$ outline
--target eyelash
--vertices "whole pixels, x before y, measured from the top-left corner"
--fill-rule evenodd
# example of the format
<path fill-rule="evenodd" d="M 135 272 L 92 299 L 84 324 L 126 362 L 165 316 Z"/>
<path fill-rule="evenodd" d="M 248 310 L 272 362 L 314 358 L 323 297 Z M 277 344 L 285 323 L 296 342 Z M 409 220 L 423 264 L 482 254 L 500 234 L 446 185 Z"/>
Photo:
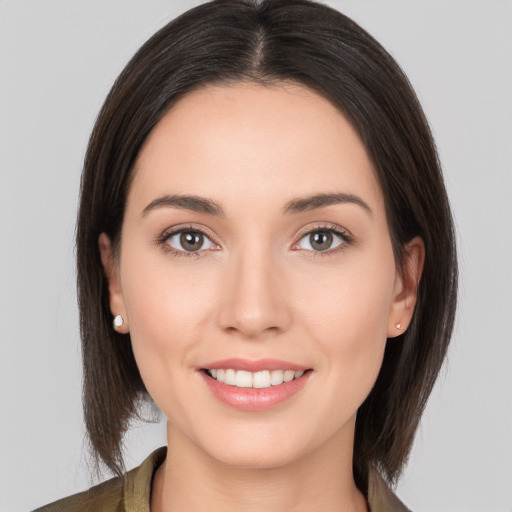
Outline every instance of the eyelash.
<path fill-rule="evenodd" d="M 328 224 L 325 224 L 314 227 L 313 229 L 308 229 L 300 233 L 297 240 L 292 246 L 295 246 L 305 237 L 314 233 L 321 232 L 327 232 L 332 233 L 341 239 L 341 243 L 333 249 L 329 249 L 325 251 L 321 251 L 303 250 L 309 253 L 307 257 L 325 257 L 333 255 L 353 244 L 354 240 L 351 234 L 347 231 L 343 230 L 336 226 Z M 194 226 L 182 226 L 177 229 L 166 231 L 156 240 L 156 244 L 161 247 L 164 251 L 170 254 L 174 257 L 201 257 L 205 250 L 193 251 L 182 251 L 172 248 L 167 242 L 169 238 L 177 234 L 185 232 L 192 232 L 200 234 L 212 241 L 212 236 L 206 232 Z"/>
<path fill-rule="evenodd" d="M 305 237 L 314 233 L 323 232 L 328 232 L 335 235 L 341 239 L 341 243 L 333 249 L 329 249 L 322 251 L 304 250 L 309 257 L 327 257 L 335 255 L 339 252 L 342 251 L 354 243 L 354 238 L 348 231 L 334 225 L 328 224 L 323 224 L 312 228 L 308 228 L 299 234 L 297 240 L 292 246 L 295 246 Z"/>
<path fill-rule="evenodd" d="M 212 236 L 203 230 L 191 225 L 185 225 L 187 226 L 182 226 L 177 229 L 172 229 L 163 233 L 156 241 L 157 245 L 161 247 L 164 251 L 168 253 L 174 257 L 192 257 L 196 258 L 201 256 L 204 251 L 180 251 L 175 249 L 170 246 L 167 242 L 172 236 L 184 232 L 191 232 L 198 233 L 202 235 L 211 240 L 212 240 Z"/>

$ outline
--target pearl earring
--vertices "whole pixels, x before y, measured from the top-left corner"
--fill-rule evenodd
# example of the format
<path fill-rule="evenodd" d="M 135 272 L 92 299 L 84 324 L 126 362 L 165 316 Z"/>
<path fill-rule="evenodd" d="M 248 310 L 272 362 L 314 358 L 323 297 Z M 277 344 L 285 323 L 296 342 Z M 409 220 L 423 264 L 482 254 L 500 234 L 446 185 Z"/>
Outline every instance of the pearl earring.
<path fill-rule="evenodd" d="M 118 331 L 119 328 L 124 325 L 124 320 L 122 316 L 118 314 L 118 315 L 115 316 L 113 320 L 113 326 L 114 330 Z"/>
<path fill-rule="evenodd" d="M 401 330 L 402 328 L 402 326 L 400 322 L 395 324 L 396 329 Z"/>

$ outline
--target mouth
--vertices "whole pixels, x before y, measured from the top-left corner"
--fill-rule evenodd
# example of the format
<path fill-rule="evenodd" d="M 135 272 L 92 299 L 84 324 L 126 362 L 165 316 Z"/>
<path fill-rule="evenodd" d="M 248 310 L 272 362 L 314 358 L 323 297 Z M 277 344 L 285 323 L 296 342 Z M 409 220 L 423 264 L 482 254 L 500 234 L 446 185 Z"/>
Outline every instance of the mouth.
<path fill-rule="evenodd" d="M 275 370 L 263 370 L 255 372 L 251 372 L 246 370 L 236 370 L 231 368 L 225 369 L 223 368 L 203 369 L 203 372 L 210 377 L 221 383 L 239 388 L 249 388 L 264 389 L 273 386 L 278 386 L 302 377 L 305 372 L 309 372 L 312 370 L 300 370 L 296 371 L 279 369 Z"/>
<path fill-rule="evenodd" d="M 314 370 L 305 366 L 273 359 L 254 361 L 239 359 L 230 359 L 210 363 L 198 369 L 207 387 L 214 396 L 226 405 L 244 411 L 261 411 L 269 409 L 279 404 L 286 402 L 301 391 L 307 384 Z"/>

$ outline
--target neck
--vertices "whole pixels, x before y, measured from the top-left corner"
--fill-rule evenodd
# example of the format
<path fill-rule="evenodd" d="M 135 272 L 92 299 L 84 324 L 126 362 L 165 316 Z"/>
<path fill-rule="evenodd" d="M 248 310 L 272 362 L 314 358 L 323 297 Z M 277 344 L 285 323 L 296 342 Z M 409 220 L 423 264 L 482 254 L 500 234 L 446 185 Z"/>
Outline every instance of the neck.
<path fill-rule="evenodd" d="M 358 512 L 367 512 L 366 500 L 355 485 L 352 472 L 352 455 L 353 435 L 348 439 L 339 438 L 333 439 L 316 450 L 286 465 L 275 468 L 243 468 L 229 466 L 211 457 L 172 426 L 168 426 L 168 457 L 156 473 L 152 487 L 151 512 L 173 512 L 184 510 L 191 512 L 228 512 L 235 511 L 254 512 L 264 510 L 270 512 L 310 512 L 318 510 L 325 512 L 343 511 Z"/>

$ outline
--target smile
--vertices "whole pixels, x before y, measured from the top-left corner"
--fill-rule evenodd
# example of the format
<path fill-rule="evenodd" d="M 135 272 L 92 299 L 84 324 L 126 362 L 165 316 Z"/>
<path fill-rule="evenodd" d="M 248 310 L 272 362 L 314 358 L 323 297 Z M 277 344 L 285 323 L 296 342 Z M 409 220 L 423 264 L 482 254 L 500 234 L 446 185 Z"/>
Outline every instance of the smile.
<path fill-rule="evenodd" d="M 250 360 L 236 358 L 207 363 L 198 369 L 204 383 L 215 398 L 227 406 L 243 411 L 264 411 L 286 402 L 301 391 L 307 384 L 313 373 L 313 369 L 303 365 L 276 359 L 270 359 Z"/>
<path fill-rule="evenodd" d="M 290 370 L 265 370 L 253 372 L 243 370 L 227 369 L 209 369 L 205 372 L 211 377 L 219 382 L 240 388 L 255 388 L 259 389 L 268 388 L 272 386 L 277 386 L 299 378 L 304 374 L 303 370 L 296 371 Z"/>

